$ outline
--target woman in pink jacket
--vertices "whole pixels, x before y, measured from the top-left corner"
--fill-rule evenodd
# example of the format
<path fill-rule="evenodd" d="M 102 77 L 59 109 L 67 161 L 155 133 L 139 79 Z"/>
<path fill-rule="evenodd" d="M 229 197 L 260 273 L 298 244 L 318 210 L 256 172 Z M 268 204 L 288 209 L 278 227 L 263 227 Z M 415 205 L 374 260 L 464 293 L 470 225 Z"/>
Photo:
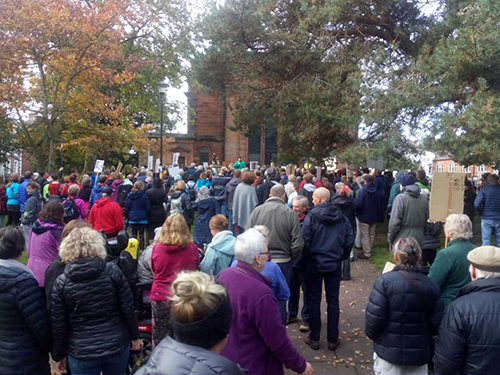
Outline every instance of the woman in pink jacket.
<path fill-rule="evenodd" d="M 62 204 L 56 200 L 51 200 L 44 205 L 40 213 L 38 218 L 33 225 L 30 233 L 28 249 L 28 260 L 27 265 L 33 273 L 40 287 L 45 287 L 45 271 L 58 254 L 58 250 L 62 239 L 62 232 L 64 228 L 64 209 Z"/>
<path fill-rule="evenodd" d="M 83 199 L 79 198 L 78 197 L 80 191 L 80 187 L 77 184 L 69 186 L 68 191 L 69 195 L 67 199 L 72 199 L 74 200 L 78 210 L 79 218 L 83 220 L 87 219 L 88 215 L 88 212 Z M 65 200 L 63 203 L 64 204 Z"/>
<path fill-rule="evenodd" d="M 154 275 L 154 279 L 151 291 L 151 295 L 153 322 L 153 343 L 156 345 L 171 332 L 169 324 L 170 308 L 171 285 L 179 271 L 192 271 L 198 268 L 200 261 L 198 249 L 194 243 L 188 226 L 183 215 L 177 213 L 168 217 L 163 225 L 157 242 L 152 249 L 151 264 Z"/>

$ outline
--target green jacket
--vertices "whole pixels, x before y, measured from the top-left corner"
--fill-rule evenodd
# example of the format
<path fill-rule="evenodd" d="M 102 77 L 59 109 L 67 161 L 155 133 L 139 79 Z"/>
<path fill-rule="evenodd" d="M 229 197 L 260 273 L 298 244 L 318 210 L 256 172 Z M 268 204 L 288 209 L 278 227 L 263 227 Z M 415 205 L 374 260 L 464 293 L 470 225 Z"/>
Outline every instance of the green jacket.
<path fill-rule="evenodd" d="M 236 161 L 234 164 L 234 169 L 236 169 L 240 170 L 246 168 L 246 164 L 245 161 L 241 160 L 243 161 Z"/>
<path fill-rule="evenodd" d="M 429 276 L 440 288 L 443 302 L 447 307 L 456 297 L 461 288 L 471 281 L 469 270 L 470 263 L 467 258 L 467 254 L 477 246 L 464 239 L 457 239 L 449 242 L 448 247 L 438 252 L 435 260 L 430 269 Z"/>
<path fill-rule="evenodd" d="M 420 194 L 421 188 L 415 185 L 410 185 L 405 188 L 401 194 L 397 195 L 393 203 L 389 224 L 388 233 L 388 240 L 393 246 L 399 238 L 413 237 L 417 240 L 421 247 L 423 247 L 424 234 L 425 228 L 429 214 L 429 204 L 428 200 L 425 196 Z"/>
<path fill-rule="evenodd" d="M 393 203 L 397 195 L 400 194 L 401 190 L 401 187 L 400 180 L 396 180 L 392 185 L 391 188 L 388 203 L 387 208 L 387 212 L 390 213 L 391 213 Z"/>

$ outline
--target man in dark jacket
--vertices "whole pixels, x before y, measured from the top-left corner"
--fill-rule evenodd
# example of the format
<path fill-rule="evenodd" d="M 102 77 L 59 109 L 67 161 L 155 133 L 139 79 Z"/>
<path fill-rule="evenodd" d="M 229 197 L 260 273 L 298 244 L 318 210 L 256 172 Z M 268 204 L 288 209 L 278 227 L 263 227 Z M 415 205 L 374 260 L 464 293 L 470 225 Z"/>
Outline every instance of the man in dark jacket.
<path fill-rule="evenodd" d="M 96 202 L 100 199 L 102 198 L 103 189 L 106 187 L 107 176 L 105 174 L 101 174 L 98 179 L 98 184 L 95 185 L 90 195 L 89 204 L 89 209 L 91 209 Z"/>
<path fill-rule="evenodd" d="M 28 248 L 28 244 L 31 228 L 37 219 L 42 208 L 42 204 L 40 192 L 38 183 L 32 181 L 27 184 L 26 189 L 27 187 L 28 199 L 24 207 L 24 210 L 21 218 L 21 222 L 26 241 L 26 249 Z"/>
<path fill-rule="evenodd" d="M 488 185 L 481 189 L 474 202 L 475 208 L 481 216 L 481 223 L 482 245 L 485 246 L 490 245 L 491 241 L 491 235 L 495 232 L 496 241 L 497 245 L 500 244 L 500 187 L 498 175 L 493 174 L 488 177 Z"/>
<path fill-rule="evenodd" d="M 361 236 L 361 242 L 363 250 L 362 253 L 357 254 L 360 259 L 369 259 L 372 251 L 375 237 L 375 229 L 379 214 L 381 201 L 379 198 L 374 182 L 374 176 L 366 174 L 363 177 L 365 184 L 359 192 L 358 197 L 355 202 L 356 206 L 356 213 L 359 223 L 359 228 Z"/>
<path fill-rule="evenodd" d="M 499 372 L 498 358 L 500 358 L 500 327 L 498 323 L 500 319 L 500 248 L 489 246 L 483 246 L 472 250 L 467 257 L 471 264 L 470 270 L 472 282 L 462 288 L 456 300 L 451 303 L 447 309 L 437 336 L 434 361 L 436 375 L 457 374 L 477 375 L 482 374 L 495 374 Z"/>
<path fill-rule="evenodd" d="M 227 205 L 227 210 L 229 221 L 229 228 L 234 235 L 235 233 L 235 228 L 233 222 L 233 216 L 232 207 L 234 195 L 236 188 L 241 182 L 241 170 L 234 170 L 233 178 L 226 184 L 225 189 L 225 198 Z"/>
<path fill-rule="evenodd" d="M 217 201 L 217 213 L 226 216 L 227 212 L 227 203 L 225 199 L 225 189 L 231 178 L 225 176 L 223 169 L 221 169 L 218 175 L 212 179 L 212 183 L 211 190 L 211 194 Z"/>
<path fill-rule="evenodd" d="M 392 209 L 388 232 L 388 241 L 393 246 L 399 238 L 410 237 L 415 237 L 422 249 L 425 230 L 425 226 L 429 217 L 429 203 L 427 197 L 421 194 L 421 188 L 415 184 L 416 178 L 411 174 L 406 174 L 401 180 L 401 185 L 403 192 L 395 198 Z"/>
<path fill-rule="evenodd" d="M 277 172 L 276 168 L 272 167 L 271 167 L 267 169 L 266 174 L 266 178 L 265 182 L 261 185 L 257 191 L 258 205 L 261 205 L 269 198 L 272 187 L 280 183 L 276 180 Z"/>
<path fill-rule="evenodd" d="M 318 188 L 314 193 L 313 197 L 315 206 L 306 217 L 302 229 L 304 240 L 304 258 L 306 265 L 306 284 L 308 308 L 311 332 L 304 340 L 313 350 L 318 350 L 321 327 L 321 314 L 320 310 L 322 295 L 322 285 L 324 281 L 328 307 L 327 312 L 327 328 L 328 350 L 335 350 L 340 343 L 339 338 L 339 294 L 341 274 L 341 262 L 348 257 L 354 242 L 353 231 L 348 219 L 337 209 L 329 203 L 330 193 L 326 188 Z"/>

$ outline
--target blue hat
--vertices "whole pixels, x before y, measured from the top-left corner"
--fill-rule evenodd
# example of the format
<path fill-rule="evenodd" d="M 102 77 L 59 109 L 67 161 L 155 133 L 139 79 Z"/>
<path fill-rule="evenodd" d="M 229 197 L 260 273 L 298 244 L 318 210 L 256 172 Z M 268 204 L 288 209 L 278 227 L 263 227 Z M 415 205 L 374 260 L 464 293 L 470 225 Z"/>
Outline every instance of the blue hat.
<path fill-rule="evenodd" d="M 415 184 L 416 180 L 416 178 L 411 174 L 405 174 L 401 179 L 401 185 L 404 187 Z"/>

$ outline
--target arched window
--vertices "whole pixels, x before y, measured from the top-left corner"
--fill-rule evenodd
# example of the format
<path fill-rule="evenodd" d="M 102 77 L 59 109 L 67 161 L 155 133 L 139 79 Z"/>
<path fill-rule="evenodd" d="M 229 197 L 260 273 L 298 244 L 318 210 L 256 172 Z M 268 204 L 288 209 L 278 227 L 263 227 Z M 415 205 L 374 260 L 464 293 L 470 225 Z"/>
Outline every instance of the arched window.
<path fill-rule="evenodd" d="M 209 156 L 209 151 L 208 147 L 204 146 L 201 146 L 199 150 L 199 161 L 200 165 L 203 165 L 204 162 L 209 163 L 209 159 L 210 155 Z"/>
<path fill-rule="evenodd" d="M 456 172 L 456 163 L 452 162 L 448 165 L 448 172 Z"/>
<path fill-rule="evenodd" d="M 442 163 L 438 163 L 437 166 L 437 167 L 436 171 L 439 172 L 443 172 L 443 165 Z"/>
<path fill-rule="evenodd" d="M 463 168 L 463 172 L 466 173 L 471 173 L 471 167 L 469 166 L 465 167 L 465 165 Z"/>

